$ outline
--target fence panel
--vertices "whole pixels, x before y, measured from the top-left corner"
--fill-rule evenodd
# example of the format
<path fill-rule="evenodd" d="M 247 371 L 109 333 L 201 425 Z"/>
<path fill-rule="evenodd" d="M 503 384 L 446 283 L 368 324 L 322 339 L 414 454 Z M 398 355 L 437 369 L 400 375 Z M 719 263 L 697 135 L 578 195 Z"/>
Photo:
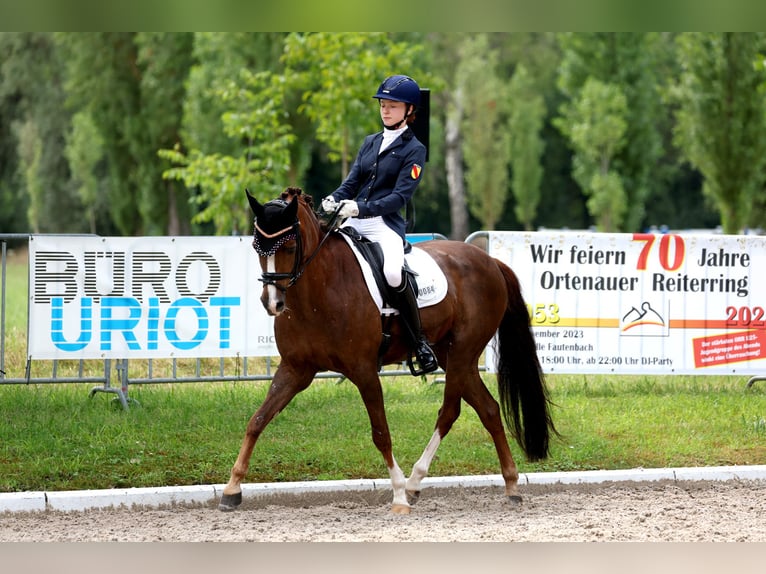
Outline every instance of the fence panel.
<path fill-rule="evenodd" d="M 250 246 L 250 237 L 180 237 L 112 238 L 78 235 L 0 234 L 2 249 L 2 313 L 0 324 L 0 384 L 87 382 L 95 385 L 90 392 L 114 393 L 126 409 L 129 405 L 128 386 L 139 384 L 270 380 L 279 360 L 273 333 L 273 322 L 260 303 L 259 266 Z M 28 252 L 26 355 L 22 370 L 16 357 L 11 374 L 6 369 L 6 283 L 8 242 L 23 243 Z M 386 376 L 410 375 L 405 364 L 386 367 L 380 374 Z M 412 243 L 444 237 L 437 234 L 417 234 L 410 237 Z M 318 373 L 318 378 L 340 378 L 337 372 Z"/>

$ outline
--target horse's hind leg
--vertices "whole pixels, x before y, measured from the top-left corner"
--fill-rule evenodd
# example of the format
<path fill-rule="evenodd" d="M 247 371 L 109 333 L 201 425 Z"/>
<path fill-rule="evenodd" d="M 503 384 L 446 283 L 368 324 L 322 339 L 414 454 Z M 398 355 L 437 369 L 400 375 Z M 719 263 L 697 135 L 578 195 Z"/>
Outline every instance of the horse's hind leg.
<path fill-rule="evenodd" d="M 298 372 L 283 363 L 277 370 L 275 374 L 264 401 L 249 421 L 237 459 L 231 471 L 230 479 L 224 489 L 219 505 L 219 510 L 226 511 L 234 510 L 242 502 L 241 483 L 245 476 L 249 467 L 249 462 L 256 442 L 262 432 L 269 423 L 292 399 L 296 394 L 309 386 L 315 373 L 307 372 Z"/>
<path fill-rule="evenodd" d="M 522 500 L 518 488 L 519 473 L 511 452 L 500 413 L 499 405 L 484 384 L 478 372 L 465 387 L 463 397 L 466 401 L 476 412 L 484 426 L 491 436 L 500 462 L 501 472 L 504 479 L 506 496 L 513 504 L 520 504 Z"/>

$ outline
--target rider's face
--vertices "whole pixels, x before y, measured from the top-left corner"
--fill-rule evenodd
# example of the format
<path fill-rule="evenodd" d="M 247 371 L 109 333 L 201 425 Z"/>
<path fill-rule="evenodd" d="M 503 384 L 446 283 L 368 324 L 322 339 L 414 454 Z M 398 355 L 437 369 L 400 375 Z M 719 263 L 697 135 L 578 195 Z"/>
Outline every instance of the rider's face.
<path fill-rule="evenodd" d="M 380 114 L 384 125 L 391 125 L 399 123 L 404 119 L 407 107 L 407 103 L 392 100 L 380 99 Z"/>

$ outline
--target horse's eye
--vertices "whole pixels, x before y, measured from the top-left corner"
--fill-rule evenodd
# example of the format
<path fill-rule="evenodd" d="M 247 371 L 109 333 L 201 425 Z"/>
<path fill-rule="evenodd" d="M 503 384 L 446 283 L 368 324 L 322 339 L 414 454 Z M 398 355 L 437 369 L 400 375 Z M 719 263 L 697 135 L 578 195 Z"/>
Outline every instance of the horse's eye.
<path fill-rule="evenodd" d="M 297 249 L 295 244 L 293 243 L 289 243 L 291 244 L 285 244 L 284 248 L 283 248 L 286 253 L 291 254 L 295 254 L 296 250 Z"/>

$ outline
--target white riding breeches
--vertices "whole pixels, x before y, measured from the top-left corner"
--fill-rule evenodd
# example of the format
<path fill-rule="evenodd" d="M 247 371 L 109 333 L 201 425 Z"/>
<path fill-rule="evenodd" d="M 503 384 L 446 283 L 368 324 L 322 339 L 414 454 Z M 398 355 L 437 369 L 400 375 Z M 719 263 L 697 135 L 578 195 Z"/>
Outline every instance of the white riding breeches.
<path fill-rule="evenodd" d="M 399 287 L 402 282 L 402 269 L 404 265 L 404 248 L 402 238 L 384 222 L 382 217 L 361 218 L 348 218 L 341 227 L 352 227 L 361 235 L 381 246 L 384 260 L 383 270 L 387 283 L 394 288 Z"/>

